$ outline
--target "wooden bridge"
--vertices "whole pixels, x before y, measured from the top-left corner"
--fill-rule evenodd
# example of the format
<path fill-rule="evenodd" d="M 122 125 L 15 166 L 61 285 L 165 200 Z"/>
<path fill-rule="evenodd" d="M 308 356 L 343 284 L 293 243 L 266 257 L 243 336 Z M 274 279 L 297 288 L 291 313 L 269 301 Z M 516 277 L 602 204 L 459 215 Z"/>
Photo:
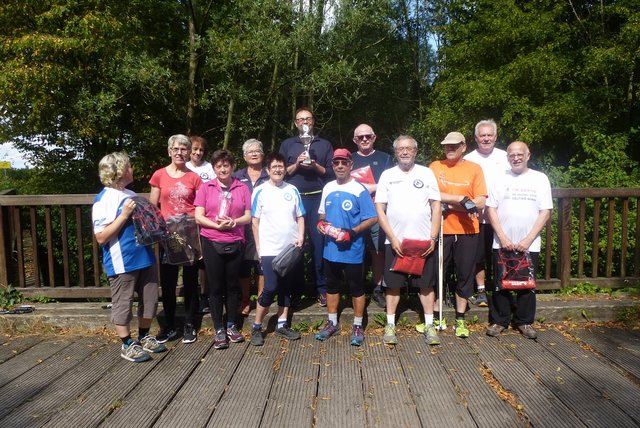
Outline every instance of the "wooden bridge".
<path fill-rule="evenodd" d="M 564 331 L 552 328 L 540 331 L 537 341 L 529 340 L 511 330 L 495 339 L 474 331 L 469 339 L 457 339 L 452 332 L 442 333 L 443 345 L 431 349 L 424 344 L 422 336 L 407 330 L 400 333 L 400 342 L 394 349 L 383 346 L 379 332 L 369 330 L 363 348 L 353 348 L 346 333 L 322 343 L 307 335 L 297 342 L 286 342 L 269 333 L 264 347 L 252 347 L 246 343 L 234 344 L 227 350 L 213 350 L 211 336 L 202 334 L 195 344 L 170 343 L 169 352 L 153 355 L 152 361 L 136 364 L 119 358 L 119 344 L 99 335 L 76 337 L 49 337 L 39 336 L 3 338 L 0 347 L 0 427 L 177 427 L 434 427 L 438 426 L 467 427 L 638 427 L 640 422 L 640 332 L 598 327 Z"/>

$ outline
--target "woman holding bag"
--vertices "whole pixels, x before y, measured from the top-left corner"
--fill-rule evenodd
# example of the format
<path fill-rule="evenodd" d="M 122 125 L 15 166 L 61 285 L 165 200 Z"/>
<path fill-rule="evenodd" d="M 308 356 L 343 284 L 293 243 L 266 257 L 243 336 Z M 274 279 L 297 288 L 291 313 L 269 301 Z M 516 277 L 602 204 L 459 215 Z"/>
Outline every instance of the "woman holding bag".
<path fill-rule="evenodd" d="M 228 347 L 229 342 L 241 342 L 245 340 L 238 330 L 236 321 L 240 292 L 238 278 L 241 264 L 244 258 L 245 226 L 250 223 L 251 195 L 247 186 L 233 177 L 235 162 L 230 152 L 226 150 L 217 150 L 210 160 L 217 178 L 204 184 L 197 193 L 194 201 L 196 222 L 200 227 L 202 249 L 209 288 L 209 297 L 212 319 L 215 331 L 214 342 L 214 349 L 224 349 Z M 226 328 L 223 322 L 223 303 L 226 308 L 227 319 Z"/>

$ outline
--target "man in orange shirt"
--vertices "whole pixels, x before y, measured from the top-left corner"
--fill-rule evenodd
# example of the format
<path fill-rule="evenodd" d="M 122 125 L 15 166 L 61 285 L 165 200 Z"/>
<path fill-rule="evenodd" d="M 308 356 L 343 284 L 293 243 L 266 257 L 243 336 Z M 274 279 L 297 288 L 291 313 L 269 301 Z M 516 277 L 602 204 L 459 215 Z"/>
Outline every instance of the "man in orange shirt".
<path fill-rule="evenodd" d="M 445 159 L 432 162 L 430 166 L 436 177 L 441 195 L 444 217 L 443 232 L 444 264 L 445 268 L 453 260 L 455 266 L 456 284 L 456 309 L 455 332 L 456 336 L 464 338 L 470 335 L 464 319 L 468 299 L 474 293 L 475 263 L 475 255 L 478 242 L 479 227 L 478 210 L 484 208 L 486 199 L 488 194 L 482 169 L 480 165 L 462 158 L 467 149 L 464 135 L 458 132 L 450 132 L 441 143 L 444 147 Z M 439 327 L 442 329 L 446 328 L 446 324 Z M 438 319 L 438 314 L 434 314 L 434 318 Z"/>

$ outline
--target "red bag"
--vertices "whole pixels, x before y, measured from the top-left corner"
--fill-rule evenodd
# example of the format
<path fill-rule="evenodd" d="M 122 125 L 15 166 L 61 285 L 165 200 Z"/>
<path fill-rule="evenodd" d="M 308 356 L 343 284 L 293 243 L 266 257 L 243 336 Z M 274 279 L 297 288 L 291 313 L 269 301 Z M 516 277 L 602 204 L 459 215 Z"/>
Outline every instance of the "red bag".
<path fill-rule="evenodd" d="M 350 175 L 359 182 L 363 184 L 374 184 L 376 183 L 371 169 L 369 165 L 351 171 Z"/>
<path fill-rule="evenodd" d="M 425 240 L 403 239 L 401 246 L 401 250 L 404 255 L 403 257 L 396 257 L 392 266 L 389 270 L 407 274 L 414 276 L 422 276 L 426 259 L 420 256 L 431 246 L 431 240 Z"/>
<path fill-rule="evenodd" d="M 521 290 L 534 289 L 536 286 L 534 269 L 529 251 L 522 252 L 499 249 L 498 256 L 496 277 L 498 280 L 496 285 L 499 290 Z"/>

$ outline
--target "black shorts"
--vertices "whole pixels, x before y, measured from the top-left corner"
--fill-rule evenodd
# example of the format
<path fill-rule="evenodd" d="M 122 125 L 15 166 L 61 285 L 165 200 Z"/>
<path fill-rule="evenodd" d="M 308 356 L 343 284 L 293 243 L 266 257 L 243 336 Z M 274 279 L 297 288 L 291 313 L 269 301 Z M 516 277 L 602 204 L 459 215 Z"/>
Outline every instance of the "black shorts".
<path fill-rule="evenodd" d="M 396 256 L 390 244 L 385 244 L 385 251 L 384 283 L 387 288 L 395 289 L 407 286 L 422 288 L 434 288 L 438 274 L 438 251 L 436 245 L 436 250 L 427 256 L 424 267 L 422 276 L 418 277 L 410 276 L 406 274 L 392 271 L 390 269 L 394 262 Z"/>

